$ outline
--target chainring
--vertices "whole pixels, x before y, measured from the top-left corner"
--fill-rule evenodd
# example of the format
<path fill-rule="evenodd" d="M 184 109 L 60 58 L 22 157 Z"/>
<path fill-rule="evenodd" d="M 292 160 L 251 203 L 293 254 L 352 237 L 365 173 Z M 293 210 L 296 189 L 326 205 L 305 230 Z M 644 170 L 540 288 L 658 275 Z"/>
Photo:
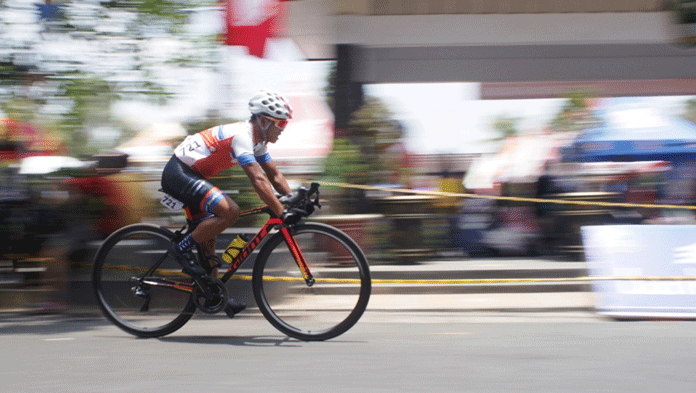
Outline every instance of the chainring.
<path fill-rule="evenodd" d="M 210 298 L 206 297 L 205 292 L 197 285 L 195 286 L 193 295 L 196 306 L 204 313 L 213 314 L 220 312 L 226 305 L 228 301 L 228 295 L 226 287 L 219 279 L 215 278 L 205 277 L 204 281 L 210 293 Z"/>

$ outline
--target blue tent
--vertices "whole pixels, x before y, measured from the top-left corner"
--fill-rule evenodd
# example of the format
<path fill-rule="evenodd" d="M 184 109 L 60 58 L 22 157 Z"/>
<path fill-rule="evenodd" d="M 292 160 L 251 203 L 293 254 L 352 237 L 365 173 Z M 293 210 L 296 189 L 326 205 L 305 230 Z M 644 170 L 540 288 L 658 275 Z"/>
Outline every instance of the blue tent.
<path fill-rule="evenodd" d="M 570 147 L 563 150 L 563 161 L 582 162 L 623 161 L 670 161 L 675 162 L 690 159 L 696 159 L 696 125 L 679 117 L 664 115 L 646 99 L 634 98 L 614 98 L 606 100 L 596 114 L 600 121 L 600 125 L 584 132 L 577 137 Z"/>

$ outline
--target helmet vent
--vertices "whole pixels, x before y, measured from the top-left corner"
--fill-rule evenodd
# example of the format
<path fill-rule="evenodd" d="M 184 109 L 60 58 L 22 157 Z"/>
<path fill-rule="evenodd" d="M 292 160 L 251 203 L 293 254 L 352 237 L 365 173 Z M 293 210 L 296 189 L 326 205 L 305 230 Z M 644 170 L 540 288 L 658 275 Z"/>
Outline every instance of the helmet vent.
<path fill-rule="evenodd" d="M 288 119 L 292 118 L 292 109 L 284 98 L 274 93 L 264 91 L 260 91 L 257 95 L 251 98 L 249 102 L 249 108 L 252 114 L 261 115 L 265 115 L 281 119 Z"/>

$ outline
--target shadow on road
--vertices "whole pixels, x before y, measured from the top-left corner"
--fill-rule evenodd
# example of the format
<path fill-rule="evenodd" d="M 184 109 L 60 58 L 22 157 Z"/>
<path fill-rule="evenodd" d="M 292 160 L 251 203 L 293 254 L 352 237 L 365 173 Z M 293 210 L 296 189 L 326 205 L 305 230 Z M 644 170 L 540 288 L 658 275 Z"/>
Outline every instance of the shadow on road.
<path fill-rule="evenodd" d="M 238 346 L 279 347 L 299 347 L 302 342 L 292 338 L 286 337 L 260 336 L 243 336 L 239 337 L 223 336 L 175 336 L 171 337 L 162 337 L 157 340 L 164 342 L 202 344 L 213 344 L 218 345 L 222 344 Z"/>
<path fill-rule="evenodd" d="M 273 347 L 300 347 L 308 343 L 300 340 L 284 336 L 280 337 L 272 336 L 239 336 L 235 337 L 231 336 L 169 336 L 158 338 L 161 342 L 202 344 L 213 344 L 218 345 L 222 344 L 238 346 Z M 334 339 L 329 341 L 333 343 L 355 343 L 358 341 L 351 341 Z"/>

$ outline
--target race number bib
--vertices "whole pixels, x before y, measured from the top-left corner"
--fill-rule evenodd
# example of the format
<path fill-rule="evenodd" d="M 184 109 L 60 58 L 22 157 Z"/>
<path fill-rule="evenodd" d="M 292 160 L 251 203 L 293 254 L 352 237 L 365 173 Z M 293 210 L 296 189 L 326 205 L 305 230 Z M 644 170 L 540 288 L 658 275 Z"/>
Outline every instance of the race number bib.
<path fill-rule="evenodd" d="M 161 200 L 161 204 L 170 209 L 174 210 L 178 210 L 183 208 L 184 207 L 184 203 L 176 199 L 169 195 L 165 194 Z"/>
<path fill-rule="evenodd" d="M 174 154 L 183 162 L 189 166 L 192 166 L 199 160 L 205 159 L 211 155 L 211 151 L 206 144 L 201 134 L 189 135 L 175 150 Z"/>

